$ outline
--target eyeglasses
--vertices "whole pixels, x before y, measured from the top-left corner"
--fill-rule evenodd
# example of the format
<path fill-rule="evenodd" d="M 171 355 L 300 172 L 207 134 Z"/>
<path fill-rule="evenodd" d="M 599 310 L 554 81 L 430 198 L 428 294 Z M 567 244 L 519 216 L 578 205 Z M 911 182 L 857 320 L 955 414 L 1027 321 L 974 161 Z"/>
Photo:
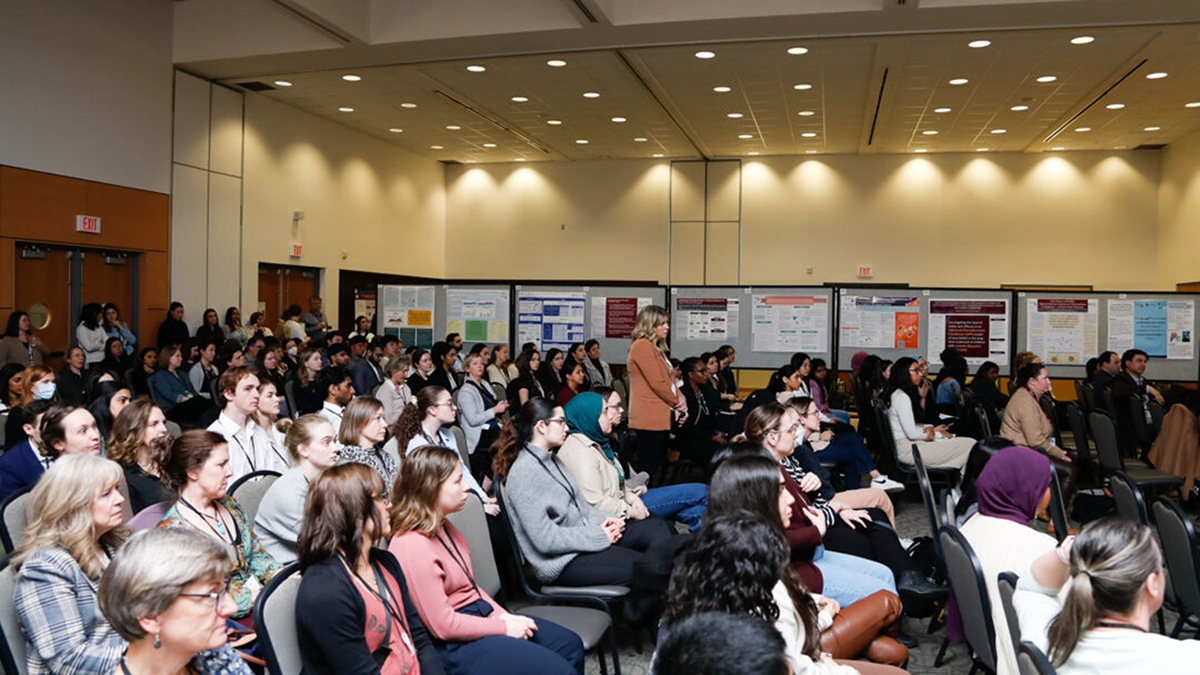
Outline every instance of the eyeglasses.
<path fill-rule="evenodd" d="M 619 404 L 605 404 L 602 409 L 605 410 L 621 410 L 624 408 Z"/>
<path fill-rule="evenodd" d="M 224 588 L 218 592 L 206 593 L 180 593 L 179 596 L 197 599 L 211 599 L 213 602 L 213 609 L 214 613 L 218 613 L 222 597 L 226 596 L 230 596 L 230 585 L 227 579 L 226 584 Z"/>
<path fill-rule="evenodd" d="M 797 423 L 786 429 L 776 429 L 774 433 L 781 434 L 785 432 L 794 435 L 798 433 L 801 426 L 799 423 Z"/>
<path fill-rule="evenodd" d="M 456 403 L 452 399 L 447 401 L 441 402 L 434 405 L 433 407 L 441 407 L 445 406 L 453 409 L 457 407 Z"/>
<path fill-rule="evenodd" d="M 390 495 L 384 493 L 380 494 L 372 494 L 372 500 L 377 501 L 382 501 L 390 504 L 391 500 Z"/>
<path fill-rule="evenodd" d="M 551 418 L 547 420 L 547 424 L 556 423 L 561 425 L 566 426 L 567 422 L 565 417 L 557 417 L 555 418 Z"/>

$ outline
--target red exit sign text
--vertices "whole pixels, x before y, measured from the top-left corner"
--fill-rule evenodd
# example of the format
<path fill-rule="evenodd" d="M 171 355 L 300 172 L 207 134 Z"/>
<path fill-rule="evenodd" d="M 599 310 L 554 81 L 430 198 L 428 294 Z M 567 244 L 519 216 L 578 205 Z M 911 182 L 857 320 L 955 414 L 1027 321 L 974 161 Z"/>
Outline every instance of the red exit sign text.
<path fill-rule="evenodd" d="M 76 215 L 76 231 L 97 234 L 101 234 L 101 218 L 96 216 Z"/>

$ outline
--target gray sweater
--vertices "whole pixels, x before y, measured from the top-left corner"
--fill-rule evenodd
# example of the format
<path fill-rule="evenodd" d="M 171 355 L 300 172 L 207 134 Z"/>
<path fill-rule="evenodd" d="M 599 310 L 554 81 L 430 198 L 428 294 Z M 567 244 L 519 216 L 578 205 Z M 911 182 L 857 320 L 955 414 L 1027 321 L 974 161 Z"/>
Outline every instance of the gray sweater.
<path fill-rule="evenodd" d="M 555 455 L 530 444 L 519 454 L 510 468 L 505 484 L 505 494 L 510 517 L 522 552 L 532 566 L 539 581 L 546 583 L 553 582 L 578 554 L 605 550 L 610 545 L 607 535 L 601 526 L 608 516 L 595 510 L 589 505 L 569 472 Z"/>
<path fill-rule="evenodd" d="M 303 520 L 309 482 L 299 467 L 290 467 L 268 489 L 261 501 L 254 522 L 254 529 L 264 549 L 283 565 L 296 561 L 296 543 Z"/>

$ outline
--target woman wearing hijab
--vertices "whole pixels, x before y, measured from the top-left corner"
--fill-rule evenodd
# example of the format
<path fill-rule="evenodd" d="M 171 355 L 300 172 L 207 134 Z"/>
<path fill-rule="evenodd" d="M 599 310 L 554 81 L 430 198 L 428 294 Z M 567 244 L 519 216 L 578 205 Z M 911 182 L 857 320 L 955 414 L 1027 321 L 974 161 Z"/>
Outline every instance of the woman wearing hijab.
<path fill-rule="evenodd" d="M 992 608 L 998 658 L 997 675 L 1015 675 L 1019 672 L 997 585 L 999 572 L 1012 571 L 1022 578 L 1029 576 L 1032 563 L 1041 555 L 1055 548 L 1057 543 L 1053 537 L 1030 528 L 1029 523 L 1049 501 L 1050 491 L 1051 465 L 1048 456 L 1029 448 L 1014 446 L 1000 451 L 989 460 L 975 483 L 979 511 L 962 526 L 961 531 L 976 553 L 983 571 Z M 954 640 L 954 628 L 962 638 L 955 610 L 948 627 L 950 639 Z M 1035 594 L 1021 594 L 1032 596 L 1031 601 L 1054 604 L 1053 599 Z M 1047 620 L 1057 613 L 1057 606 L 1053 606 Z"/>
<path fill-rule="evenodd" d="M 614 423 L 621 418 L 620 397 L 613 391 L 607 399 L 598 393 L 586 392 L 573 397 L 563 408 L 570 434 L 557 454 L 579 486 L 587 502 L 598 511 L 635 520 L 645 519 L 650 515 L 682 521 L 693 531 L 699 528 L 707 502 L 707 486 L 696 483 L 674 485 L 647 490 L 644 486 L 632 487 L 626 483 L 626 472 L 614 452 L 610 436 Z"/>

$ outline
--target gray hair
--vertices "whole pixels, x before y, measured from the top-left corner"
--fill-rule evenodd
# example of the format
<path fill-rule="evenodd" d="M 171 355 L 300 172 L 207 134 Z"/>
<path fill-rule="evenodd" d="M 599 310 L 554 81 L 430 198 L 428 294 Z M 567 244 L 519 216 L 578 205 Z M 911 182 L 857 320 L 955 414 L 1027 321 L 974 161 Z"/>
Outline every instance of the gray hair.
<path fill-rule="evenodd" d="M 398 354 L 388 360 L 385 368 L 385 372 L 389 377 L 403 368 L 409 368 L 411 365 L 411 356 L 404 354 Z"/>
<path fill-rule="evenodd" d="M 98 595 L 99 607 L 113 629 L 126 641 L 132 643 L 148 635 L 139 622 L 141 618 L 156 616 L 167 610 L 188 585 L 198 581 L 224 580 L 234 562 L 230 552 L 214 538 L 194 531 L 180 528 L 157 528 L 137 533 L 118 551 L 101 580 Z"/>

